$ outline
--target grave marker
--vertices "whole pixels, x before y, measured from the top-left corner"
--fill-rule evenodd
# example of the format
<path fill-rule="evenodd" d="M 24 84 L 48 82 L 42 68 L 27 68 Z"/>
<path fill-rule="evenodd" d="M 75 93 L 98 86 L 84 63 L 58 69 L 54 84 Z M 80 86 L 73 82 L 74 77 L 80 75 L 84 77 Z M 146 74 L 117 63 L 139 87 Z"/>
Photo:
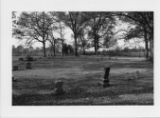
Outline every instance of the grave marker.
<path fill-rule="evenodd" d="M 64 94 L 63 85 L 64 83 L 61 81 L 57 81 L 55 84 L 55 93 L 56 95 L 60 95 Z"/>
<path fill-rule="evenodd" d="M 17 65 L 15 66 L 13 66 L 13 71 L 18 71 L 18 69 L 19 69 Z"/>
<path fill-rule="evenodd" d="M 105 70 L 104 78 L 103 85 L 104 88 L 110 86 L 109 79 L 110 67 L 106 67 Z"/>
<path fill-rule="evenodd" d="M 27 62 L 26 65 L 26 69 L 32 69 L 32 65 L 31 62 Z"/>

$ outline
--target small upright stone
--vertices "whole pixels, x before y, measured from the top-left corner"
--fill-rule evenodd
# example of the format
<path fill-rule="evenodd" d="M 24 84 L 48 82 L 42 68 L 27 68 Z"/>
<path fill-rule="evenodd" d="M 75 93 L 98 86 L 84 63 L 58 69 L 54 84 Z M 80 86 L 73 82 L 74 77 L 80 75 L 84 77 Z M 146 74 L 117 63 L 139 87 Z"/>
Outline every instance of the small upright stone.
<path fill-rule="evenodd" d="M 13 66 L 13 71 L 17 71 L 19 69 L 18 66 Z"/>
<path fill-rule="evenodd" d="M 105 70 L 104 79 L 103 83 L 103 87 L 107 87 L 110 86 L 109 79 L 110 67 L 106 67 Z"/>
<path fill-rule="evenodd" d="M 32 69 L 32 67 L 31 62 L 27 62 L 26 65 L 26 69 Z"/>
<path fill-rule="evenodd" d="M 63 85 L 64 83 L 61 81 L 57 81 L 55 84 L 55 93 L 56 95 L 60 95 L 64 94 Z"/>
<path fill-rule="evenodd" d="M 26 59 L 26 61 L 34 61 L 34 58 L 30 56 L 27 56 Z"/>
<path fill-rule="evenodd" d="M 21 57 L 20 56 L 19 61 L 23 61 L 25 60 Z"/>
<path fill-rule="evenodd" d="M 15 82 L 18 80 L 14 79 L 16 78 L 12 76 L 12 81 Z"/>

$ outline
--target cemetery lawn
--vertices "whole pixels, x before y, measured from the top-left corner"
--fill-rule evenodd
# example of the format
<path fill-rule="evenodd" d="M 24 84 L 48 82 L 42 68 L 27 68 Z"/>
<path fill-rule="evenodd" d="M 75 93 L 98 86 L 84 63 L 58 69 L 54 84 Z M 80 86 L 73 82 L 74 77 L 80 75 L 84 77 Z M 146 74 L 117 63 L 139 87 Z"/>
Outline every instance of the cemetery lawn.
<path fill-rule="evenodd" d="M 18 61 L 18 57 L 13 57 L 13 65 L 19 65 L 20 70 L 12 72 L 16 80 L 12 82 L 12 104 L 15 105 L 154 105 L 153 90 L 153 64 L 144 60 L 144 58 L 132 57 L 116 57 L 94 56 L 81 56 L 77 57 L 71 56 L 66 56 L 64 57 L 58 56 L 53 58 L 42 58 L 36 56 L 37 60 L 32 62 L 33 68 L 30 70 L 25 69 L 25 61 Z M 110 75 L 110 87 L 103 88 L 104 67 L 108 67 L 106 66 L 111 66 Z M 55 83 L 58 79 L 64 82 L 65 95 L 55 95 Z"/>

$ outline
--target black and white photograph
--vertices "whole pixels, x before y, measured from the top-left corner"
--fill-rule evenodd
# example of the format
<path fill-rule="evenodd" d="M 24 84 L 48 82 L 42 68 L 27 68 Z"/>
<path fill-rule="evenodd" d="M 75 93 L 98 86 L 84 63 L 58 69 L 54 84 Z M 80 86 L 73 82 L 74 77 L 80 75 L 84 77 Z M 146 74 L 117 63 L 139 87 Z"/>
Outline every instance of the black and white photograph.
<path fill-rule="evenodd" d="M 97 11 L 92 12 L 84 11 L 86 12 L 77 11 L 79 12 L 67 11 L 62 12 L 46 11 L 24 11 L 20 12 L 12 11 L 12 35 L 15 42 L 12 46 L 12 105 L 154 105 L 153 88 L 153 66 L 154 54 L 153 50 L 154 34 L 153 27 L 154 29 L 154 12 L 150 11 L 120 12 L 105 12 Z"/>
<path fill-rule="evenodd" d="M 148 117 L 160 117 L 160 72 L 160 45 L 160 9 L 158 0 L 0 0 L 0 77 L 0 117 L 5 118 L 99 118 L 122 117 L 126 118 L 131 117 L 138 117 L 143 118 Z"/>

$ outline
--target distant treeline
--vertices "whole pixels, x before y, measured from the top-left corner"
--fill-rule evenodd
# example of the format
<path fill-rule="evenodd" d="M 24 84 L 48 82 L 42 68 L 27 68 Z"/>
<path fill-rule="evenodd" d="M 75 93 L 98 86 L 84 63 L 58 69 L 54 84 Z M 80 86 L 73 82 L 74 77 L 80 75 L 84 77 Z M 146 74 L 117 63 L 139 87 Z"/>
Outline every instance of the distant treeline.
<path fill-rule="evenodd" d="M 98 51 L 97 55 L 112 56 L 122 56 L 137 57 L 145 57 L 145 49 L 135 49 L 137 48 L 129 49 L 130 48 L 118 49 L 118 48 L 114 50 L 102 51 Z M 95 53 L 93 52 L 86 52 L 85 56 L 86 55 L 95 55 Z"/>
<path fill-rule="evenodd" d="M 141 49 L 133 48 L 134 49 L 124 48 L 125 49 L 116 48 L 115 50 L 111 50 L 105 51 L 107 50 L 99 51 L 98 50 L 97 55 L 112 56 L 123 56 L 144 57 L 145 55 L 145 49 Z M 25 48 L 22 46 L 15 47 L 13 46 L 12 48 L 13 56 L 28 56 L 26 55 L 35 56 L 43 56 L 43 51 L 42 51 L 43 49 L 42 48 L 38 48 L 34 49 L 33 47 Z M 70 55 L 74 55 L 74 51 L 72 47 L 69 44 L 66 48 L 66 44 L 62 50 L 56 50 L 56 55 L 61 55 L 65 56 Z M 85 54 L 84 54 L 82 50 L 78 52 L 80 53 L 79 54 L 83 55 L 95 55 L 94 51 L 86 51 Z M 50 47 L 46 48 L 47 57 L 48 56 L 56 56 L 52 53 L 51 49 L 52 51 L 51 47 Z M 63 54 L 62 52 L 63 50 Z"/>

